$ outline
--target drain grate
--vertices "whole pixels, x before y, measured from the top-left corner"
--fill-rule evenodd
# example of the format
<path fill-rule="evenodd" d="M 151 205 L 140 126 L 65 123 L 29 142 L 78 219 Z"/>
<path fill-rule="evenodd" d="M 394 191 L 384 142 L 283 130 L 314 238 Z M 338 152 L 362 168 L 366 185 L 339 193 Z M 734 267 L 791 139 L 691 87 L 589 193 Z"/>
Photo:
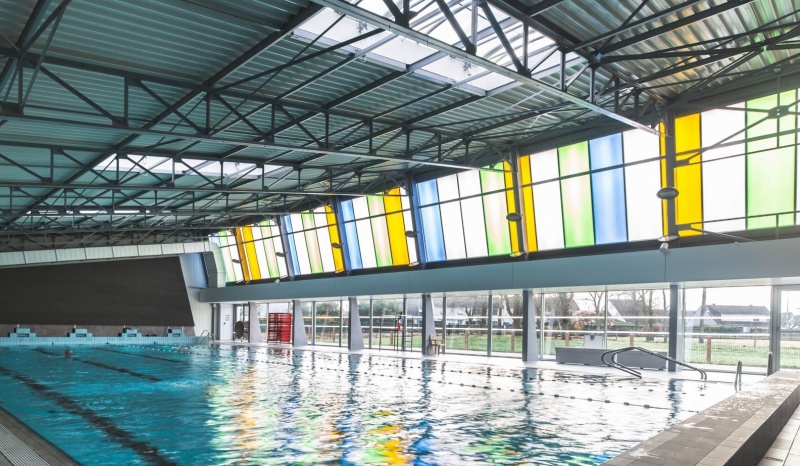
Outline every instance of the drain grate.
<path fill-rule="evenodd" d="M 27 445 L 15 436 L 4 426 L 0 424 L 0 453 L 4 456 L 15 466 L 49 466 L 49 464 L 37 454 Z"/>

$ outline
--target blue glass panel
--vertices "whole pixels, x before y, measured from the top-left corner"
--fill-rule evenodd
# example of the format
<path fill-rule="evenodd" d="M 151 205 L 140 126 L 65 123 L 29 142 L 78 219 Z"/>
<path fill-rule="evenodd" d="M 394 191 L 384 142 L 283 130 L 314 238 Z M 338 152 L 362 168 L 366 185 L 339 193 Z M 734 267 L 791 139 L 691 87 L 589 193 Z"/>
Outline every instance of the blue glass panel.
<path fill-rule="evenodd" d="M 442 261 L 446 259 L 439 206 L 433 206 L 420 209 L 420 214 L 422 222 L 423 237 L 428 261 Z"/>
<path fill-rule="evenodd" d="M 592 173 L 592 192 L 594 215 L 596 244 L 607 244 L 627 241 L 624 181 L 623 168 Z M 589 141 L 591 171 L 623 164 L 622 139 L 620 133 Z"/>
<path fill-rule="evenodd" d="M 350 221 L 354 220 L 354 214 L 352 200 L 347 200 L 340 203 L 342 217 L 344 222 Z"/>
<path fill-rule="evenodd" d="M 363 268 L 360 251 L 358 235 L 355 222 L 344 223 L 345 234 L 347 245 L 348 257 L 349 255 L 351 269 L 359 269 Z M 352 204 L 351 207 L 351 215 L 352 213 Z M 344 208 L 342 213 L 344 214 Z"/>
<path fill-rule="evenodd" d="M 293 228 L 292 223 L 289 216 L 282 217 L 283 225 L 286 230 L 286 234 L 288 241 L 288 248 L 289 262 L 292 266 L 293 272 L 295 275 L 299 275 L 300 269 L 298 259 L 296 246 L 293 233 Z M 302 230 L 302 225 L 298 227 Z"/>
<path fill-rule="evenodd" d="M 439 203 L 438 195 L 437 184 L 436 180 L 432 180 L 417 184 L 417 190 L 419 202 L 419 206 L 424 206 Z"/>

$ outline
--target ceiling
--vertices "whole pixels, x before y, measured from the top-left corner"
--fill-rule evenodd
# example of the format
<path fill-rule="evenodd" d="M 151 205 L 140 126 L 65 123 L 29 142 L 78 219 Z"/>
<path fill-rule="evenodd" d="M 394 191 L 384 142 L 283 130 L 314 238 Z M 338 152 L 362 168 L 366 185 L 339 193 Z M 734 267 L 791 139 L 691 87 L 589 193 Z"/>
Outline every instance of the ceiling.
<path fill-rule="evenodd" d="M 712 98 L 731 98 L 756 89 L 775 89 L 797 76 L 800 21 L 797 2 L 784 0 L 619 0 L 611 3 L 588 0 L 348 0 L 166 0 L 156 1 L 38 0 L 0 0 L 0 251 L 194 241 L 222 228 L 253 223 L 269 216 L 308 209 L 351 196 L 370 194 L 418 180 L 511 159 L 515 154 L 631 127 L 649 130 L 668 111 L 678 111 Z"/>

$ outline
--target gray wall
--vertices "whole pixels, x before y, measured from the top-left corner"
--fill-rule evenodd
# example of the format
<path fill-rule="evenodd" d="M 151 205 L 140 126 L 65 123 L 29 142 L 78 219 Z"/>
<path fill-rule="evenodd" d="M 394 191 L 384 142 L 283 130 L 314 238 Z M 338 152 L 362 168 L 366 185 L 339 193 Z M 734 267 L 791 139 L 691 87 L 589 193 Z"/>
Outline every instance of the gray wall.
<path fill-rule="evenodd" d="M 619 287 L 646 285 L 666 286 L 671 283 L 746 281 L 751 284 L 779 284 L 800 283 L 800 239 L 776 240 L 681 248 L 673 247 L 667 253 L 659 250 L 604 254 L 585 256 L 426 270 L 417 270 L 378 274 L 239 286 L 200 290 L 199 299 L 203 302 L 237 302 L 280 299 L 293 299 L 391 294 L 451 292 L 475 290 L 536 289 L 564 287 L 577 288 Z"/>
<path fill-rule="evenodd" d="M 194 254 L 186 254 L 179 256 L 182 271 L 187 292 L 189 304 L 194 322 L 194 334 L 199 335 L 204 331 L 212 332 L 212 311 L 210 303 L 203 303 L 199 301 L 199 296 L 200 290 L 207 287 L 206 265 L 200 252 Z"/>
<path fill-rule="evenodd" d="M 0 269 L 0 324 L 17 324 L 28 326 L 34 324 L 136 326 L 177 327 L 194 325 L 179 257 L 163 257 L 144 259 L 93 262 L 53 265 L 32 266 Z"/>

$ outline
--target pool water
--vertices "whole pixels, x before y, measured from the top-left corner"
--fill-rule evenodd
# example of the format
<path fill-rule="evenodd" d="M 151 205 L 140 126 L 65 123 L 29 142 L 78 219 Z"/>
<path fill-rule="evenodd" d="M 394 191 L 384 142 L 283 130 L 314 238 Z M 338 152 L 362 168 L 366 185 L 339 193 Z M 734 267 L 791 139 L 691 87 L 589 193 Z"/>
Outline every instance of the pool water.
<path fill-rule="evenodd" d="M 180 348 L 153 345 L 137 347 L 108 345 L 100 347 L 76 346 L 68 359 L 64 347 L 0 348 L 0 405 L 84 465 L 173 464 L 190 465 L 335 464 L 521 464 L 582 465 L 599 464 L 735 392 L 730 384 L 675 380 L 638 380 L 615 375 L 594 375 L 543 369 L 508 369 L 464 363 L 312 351 L 227 346 Z"/>

